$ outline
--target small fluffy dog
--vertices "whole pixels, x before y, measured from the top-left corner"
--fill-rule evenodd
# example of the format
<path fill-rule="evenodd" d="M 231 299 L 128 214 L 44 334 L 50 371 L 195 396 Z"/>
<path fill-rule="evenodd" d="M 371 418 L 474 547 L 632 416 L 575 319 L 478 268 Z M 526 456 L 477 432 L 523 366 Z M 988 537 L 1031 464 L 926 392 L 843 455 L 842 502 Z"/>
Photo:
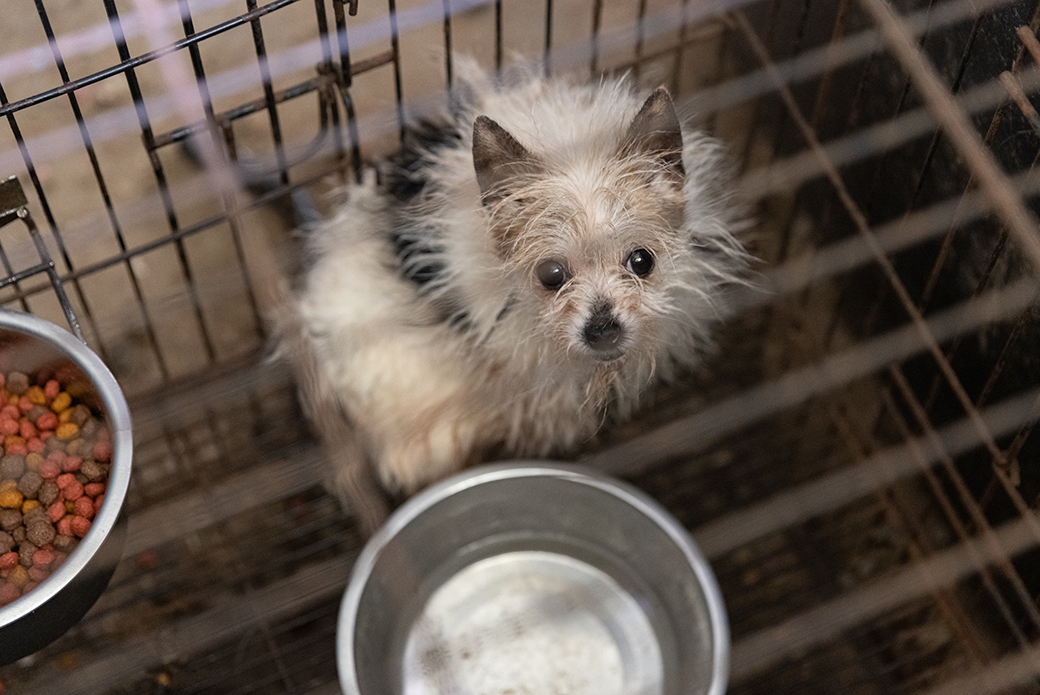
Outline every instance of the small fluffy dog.
<path fill-rule="evenodd" d="M 748 259 L 734 235 L 743 218 L 726 191 L 729 170 L 717 141 L 683 127 L 664 87 L 638 99 L 625 78 L 584 85 L 522 69 L 506 77 L 490 78 L 472 68 L 456 85 L 451 113 L 439 122 L 425 122 L 414 139 L 355 187 L 349 187 L 336 216 L 305 231 L 309 266 L 282 322 L 282 350 L 295 365 L 305 408 L 336 463 L 339 490 L 356 501 L 359 478 L 370 465 L 386 487 L 406 493 L 488 456 L 543 456 L 565 452 L 593 436 L 608 416 L 629 416 L 650 384 L 696 363 L 724 309 L 724 288 L 740 281 Z"/>

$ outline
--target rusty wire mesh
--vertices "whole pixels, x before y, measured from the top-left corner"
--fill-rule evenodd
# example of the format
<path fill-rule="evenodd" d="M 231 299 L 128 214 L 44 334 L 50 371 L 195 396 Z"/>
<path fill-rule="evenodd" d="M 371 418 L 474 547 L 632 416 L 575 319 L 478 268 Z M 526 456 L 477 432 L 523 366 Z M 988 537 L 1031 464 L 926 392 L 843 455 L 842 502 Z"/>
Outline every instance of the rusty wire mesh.
<path fill-rule="evenodd" d="M 542 59 L 550 70 L 588 74 L 630 69 L 647 85 L 667 84 L 699 124 L 725 139 L 743 171 L 737 186 L 760 218 L 751 246 L 762 259 L 760 289 L 747 293 L 705 368 L 661 389 L 643 413 L 577 453 L 579 460 L 633 481 L 668 507 L 693 533 L 718 574 L 733 626 L 732 693 L 1040 693 L 1040 470 L 1034 427 L 1040 415 L 1040 323 L 1036 315 L 1040 121 L 1034 106 L 1040 86 L 1040 6 L 1034 0 L 655 0 L 431 1 L 157 0 L 9 0 L 0 36 L 0 175 L 21 178 L 83 333 L 131 395 L 136 447 L 126 556 L 107 592 L 82 623 L 45 651 L 2 670 L 0 680 L 13 692 L 337 693 L 334 647 L 337 604 L 362 539 L 351 518 L 322 490 L 322 454 L 304 424 L 285 370 L 265 360 L 265 311 L 292 264 L 293 240 L 279 206 L 290 191 L 315 191 L 356 178 L 364 161 L 391 151 L 411 120 L 442 104 L 452 82 L 454 50 L 497 68 L 517 53 Z M 50 282 L 20 276 L 0 288 L 0 301 L 62 322 L 63 308 Z M 31 242 L 3 230 L 0 259 L 9 278 L 36 262 Z M 259 162 L 274 184 L 250 192 L 239 174 Z"/>

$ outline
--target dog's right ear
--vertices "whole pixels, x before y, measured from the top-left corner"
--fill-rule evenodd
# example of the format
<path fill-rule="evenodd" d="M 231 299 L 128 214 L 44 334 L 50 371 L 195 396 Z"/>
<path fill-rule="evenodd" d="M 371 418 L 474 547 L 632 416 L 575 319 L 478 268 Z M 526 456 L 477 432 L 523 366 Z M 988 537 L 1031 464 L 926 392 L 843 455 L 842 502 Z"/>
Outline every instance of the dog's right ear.
<path fill-rule="evenodd" d="M 481 193 L 481 200 L 485 206 L 492 207 L 510 194 L 511 185 L 520 177 L 540 171 L 542 165 L 511 134 L 490 118 L 481 115 L 476 118 L 473 128 L 473 145 L 472 152 L 476 176 Z"/>

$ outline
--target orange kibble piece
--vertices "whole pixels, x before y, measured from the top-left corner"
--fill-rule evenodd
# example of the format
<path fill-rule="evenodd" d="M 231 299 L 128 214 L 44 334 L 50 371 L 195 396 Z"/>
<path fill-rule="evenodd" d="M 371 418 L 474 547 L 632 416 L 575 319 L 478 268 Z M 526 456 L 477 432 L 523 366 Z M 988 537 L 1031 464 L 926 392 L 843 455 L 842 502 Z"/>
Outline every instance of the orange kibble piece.
<path fill-rule="evenodd" d="M 57 478 L 61 473 L 61 466 L 58 464 L 48 459 L 40 463 L 38 473 L 45 479 L 50 479 Z"/>
<path fill-rule="evenodd" d="M 68 392 L 61 391 L 51 402 L 51 409 L 58 414 L 67 409 L 71 406 L 72 399 Z"/>
<path fill-rule="evenodd" d="M 9 508 L 20 508 L 23 502 L 23 495 L 16 490 L 7 489 L 0 493 L 0 507 Z"/>
<path fill-rule="evenodd" d="M 21 506 L 21 510 L 23 514 L 34 508 L 42 506 L 39 500 L 33 499 L 24 500 Z"/>
<path fill-rule="evenodd" d="M 106 461 L 110 460 L 113 452 L 113 448 L 111 443 L 106 441 L 99 441 L 94 445 L 93 454 L 96 461 Z"/>
<path fill-rule="evenodd" d="M 89 497 L 83 496 L 75 500 L 74 509 L 75 516 L 91 519 L 94 515 L 94 503 Z"/>
<path fill-rule="evenodd" d="M 10 434 L 12 435 L 7 435 L 4 439 L 4 446 L 9 447 L 13 445 L 24 445 L 26 442 L 25 438 L 15 434 Z"/>
<path fill-rule="evenodd" d="M 84 494 L 84 490 L 83 485 L 78 481 L 74 480 L 61 488 L 64 495 L 67 500 L 71 500 L 73 501 L 82 498 Z"/>
<path fill-rule="evenodd" d="M 91 521 L 81 516 L 73 516 L 70 523 L 71 529 L 74 535 L 81 538 L 85 536 L 92 526 Z"/>
<path fill-rule="evenodd" d="M 21 594 L 17 586 L 13 584 L 4 582 L 0 587 L 0 605 L 6 605 L 17 599 Z"/>
<path fill-rule="evenodd" d="M 58 426 L 55 432 L 55 436 L 62 440 L 67 440 L 73 438 L 78 434 L 79 428 L 75 423 L 67 422 Z"/>
<path fill-rule="evenodd" d="M 41 430 L 52 430 L 56 428 L 58 424 L 58 416 L 52 412 L 44 412 L 36 419 L 36 427 Z"/>
<path fill-rule="evenodd" d="M 73 412 L 73 408 L 68 408 L 58 413 L 58 423 L 63 424 L 69 422 L 71 418 Z"/>
<path fill-rule="evenodd" d="M 47 510 L 48 516 L 52 523 L 57 523 L 65 516 L 66 512 L 63 500 L 59 499 L 52 504 Z"/>
<path fill-rule="evenodd" d="M 44 391 L 44 389 L 38 386 L 32 386 L 27 389 L 24 395 L 30 402 L 36 405 L 45 405 L 47 401 Z"/>
<path fill-rule="evenodd" d="M 56 558 L 57 554 L 53 547 L 48 545 L 37 550 L 33 555 L 33 564 L 36 565 L 46 566 L 51 564 Z"/>

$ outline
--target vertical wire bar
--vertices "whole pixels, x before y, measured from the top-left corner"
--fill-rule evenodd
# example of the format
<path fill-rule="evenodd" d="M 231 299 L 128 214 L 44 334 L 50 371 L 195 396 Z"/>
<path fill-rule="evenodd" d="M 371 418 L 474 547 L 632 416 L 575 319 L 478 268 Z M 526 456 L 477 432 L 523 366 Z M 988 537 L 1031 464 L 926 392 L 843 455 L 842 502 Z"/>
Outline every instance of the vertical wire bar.
<path fill-rule="evenodd" d="M 836 67 L 829 67 L 826 72 L 819 76 L 819 84 L 817 88 L 812 111 L 809 120 L 814 129 L 818 128 L 823 117 L 827 106 L 830 102 L 831 89 L 837 69 Z M 829 50 L 840 42 L 846 34 L 846 22 L 852 5 L 851 0 L 840 0 L 835 16 L 835 20 L 828 41 Z"/>
<path fill-rule="evenodd" d="M 260 17 L 250 21 L 258 67 L 261 77 L 266 108 L 268 115 L 275 152 L 276 161 L 279 171 L 279 179 L 282 186 L 288 187 L 290 183 L 287 158 L 285 154 L 280 119 L 275 98 L 272 79 Z M 247 10 L 252 11 L 257 8 L 257 0 L 246 0 Z"/>
<path fill-rule="evenodd" d="M 647 7 L 647 0 L 640 0 L 638 6 L 636 24 L 636 34 L 634 50 L 635 52 L 635 57 L 633 69 L 633 74 L 637 82 L 642 69 L 645 35 L 644 37 L 644 23 Z"/>
<path fill-rule="evenodd" d="M 344 0 L 333 0 L 333 6 L 336 26 L 339 55 L 339 64 L 338 71 L 341 99 L 343 103 L 350 146 L 350 153 L 355 183 L 361 183 L 361 163 L 360 140 L 356 119 L 356 115 L 350 91 L 352 84 L 351 60 L 344 8 Z"/>
<path fill-rule="evenodd" d="M 346 152 L 344 148 L 343 135 L 340 129 L 340 116 L 335 99 L 331 98 L 333 91 L 333 85 L 328 83 L 318 90 L 320 127 L 322 134 L 331 130 L 336 161 L 340 164 L 337 169 L 342 171 Z M 325 10 L 324 0 L 314 0 L 315 12 L 323 58 L 323 62 L 320 72 L 332 79 L 334 84 L 337 74 L 337 68 L 333 59 L 333 52 L 329 32 L 329 25 Z"/>
<path fill-rule="evenodd" d="M 591 52 L 589 66 L 590 78 L 595 78 L 598 71 L 599 47 L 599 36 L 602 22 L 603 4 L 603 0 L 595 0 L 593 6 L 592 25 L 590 47 Z"/>
<path fill-rule="evenodd" d="M 3 246 L 2 242 L 0 242 L 0 265 L 2 265 L 6 277 L 14 276 L 15 272 L 11 264 L 8 256 Z M 18 300 L 24 312 L 30 313 L 30 309 L 27 302 L 27 297 L 20 290 L 19 282 L 15 279 L 11 284 L 19 294 Z"/>
<path fill-rule="evenodd" d="M 881 315 L 881 310 L 891 288 L 883 279 L 879 279 L 879 290 L 874 293 L 875 299 L 870 311 L 867 312 L 866 325 L 871 328 Z M 882 152 L 870 183 L 864 204 L 868 209 L 884 170 L 883 163 L 887 153 Z M 871 54 L 868 58 L 858 86 L 854 104 L 860 103 L 863 97 L 869 66 L 874 63 L 876 54 Z M 906 78 L 894 113 L 890 116 L 890 120 L 896 119 L 902 112 L 911 88 L 910 80 Z M 836 309 L 851 299 L 852 287 L 851 283 L 844 283 L 841 288 L 835 305 Z M 828 341 L 836 337 L 840 322 L 841 312 L 835 310 L 832 314 L 828 332 Z M 918 38 L 919 45 L 923 45 L 926 40 L 929 29 L 926 21 L 925 26 L 921 31 Z M 928 8 L 924 10 L 926 19 L 934 4 L 934 0 L 929 0 Z M 829 214 L 833 203 L 829 198 L 824 214 Z M 824 104 L 818 97 L 812 116 L 817 116 L 816 107 Z M 815 129 L 818 122 L 811 118 L 810 122 Z M 847 120 L 846 131 L 852 122 L 851 118 Z M 917 184 L 919 187 L 924 178 L 919 178 Z M 933 140 L 933 146 L 938 142 Z M 856 113 L 854 109 L 851 113 Z"/>
<path fill-rule="evenodd" d="M 553 18 L 553 0 L 546 0 L 545 27 L 543 58 L 543 65 L 546 76 L 551 74 L 552 68 L 551 54 L 552 50 Z"/>
<path fill-rule="evenodd" d="M 158 186 L 160 196 L 171 232 L 176 232 L 180 227 L 169 188 L 164 169 L 155 149 L 154 135 L 135 70 L 129 67 L 124 73 L 129 87 L 145 146 Z M 215 349 L 206 322 L 183 240 L 178 238 L 174 242 L 182 274 L 186 282 L 189 295 L 207 358 L 211 362 L 215 361 Z M 130 55 L 120 18 L 114 0 L 104 0 L 104 5 L 120 60 L 124 62 L 130 60 Z"/>
<path fill-rule="evenodd" d="M 1014 325 L 988 378 L 977 396 L 976 403 L 977 407 L 981 407 L 987 403 L 994 387 L 1011 355 L 1011 348 L 1016 344 L 1021 332 L 1034 316 L 1034 308 L 1032 307 L 1021 313 Z"/>
<path fill-rule="evenodd" d="M 20 150 L 23 161 L 25 163 L 31 179 L 38 194 L 42 196 L 42 189 L 39 185 L 35 167 L 27 150 L 27 146 L 22 135 L 16 119 L 13 113 L 9 113 L 6 117 L 12 133 Z M 0 247 L 0 260 L 4 268 L 6 276 L 14 275 L 14 271 L 1 244 Z M 26 296 L 22 294 L 19 284 L 16 280 L 13 284 L 14 289 L 21 295 L 19 300 L 20 304 L 25 312 L 30 312 Z M 9 103 L 2 82 L 0 82 L 0 106 Z"/>
<path fill-rule="evenodd" d="M 502 68 L 503 58 L 503 15 L 502 0 L 495 0 L 495 67 L 496 73 L 500 72 Z"/>
<path fill-rule="evenodd" d="M 43 261 L 49 262 L 48 275 L 52 286 L 58 298 L 71 329 L 82 342 L 83 338 L 78 322 L 75 318 L 59 277 L 44 243 L 37 233 L 35 226 L 27 216 L 26 223 L 30 228 L 33 242 Z M 42 206 L 51 228 L 56 230 L 56 225 L 44 192 L 38 178 L 35 166 L 29 154 L 27 145 L 22 135 L 13 111 L 7 114 L 7 120 Z M 3 255 L 3 262 L 8 275 L 13 275 L 6 253 L 0 251 Z M 5 90 L 0 83 L 0 106 L 8 103 Z M 30 312 L 27 297 L 22 296 L 19 302 L 26 312 Z M 21 293 L 19 284 L 16 280 L 12 284 L 16 291 Z"/>
<path fill-rule="evenodd" d="M 238 205 L 230 178 L 232 174 L 229 166 L 223 171 L 216 169 L 217 184 L 222 197 L 239 271 L 246 290 L 247 300 L 252 313 L 257 338 L 263 340 L 265 336 L 263 321 L 242 244 Z M 213 158 L 218 159 L 217 165 L 226 163 L 216 121 L 213 105 L 198 43 L 192 43 L 189 47 L 189 54 L 206 120 L 209 125 L 207 130 L 211 138 Z M 195 32 L 192 16 L 187 0 L 178 0 L 184 37 L 192 37 Z"/>
<path fill-rule="evenodd" d="M 48 18 L 41 0 L 35 0 L 37 12 L 47 37 L 52 56 L 64 85 L 70 81 L 62 59 Z M 90 305 L 78 279 L 74 279 L 72 283 L 84 315 L 95 338 L 99 354 L 107 361 L 108 353 L 93 315 Z M 41 205 L 59 253 L 65 265 L 71 272 L 74 268 L 60 231 L 54 219 L 45 197 L 40 195 Z M 74 93 L 70 92 L 68 96 L 78 126 L 82 136 L 86 133 L 83 117 Z M 96 157 L 88 137 L 84 137 L 86 149 L 96 177 L 99 172 Z"/>
<path fill-rule="evenodd" d="M 447 90 L 450 96 L 453 84 L 453 79 L 452 68 L 453 64 L 452 47 L 452 37 L 451 14 L 450 0 L 442 0 L 443 14 L 443 33 L 444 39 L 445 61 L 446 80 Z"/>
<path fill-rule="evenodd" d="M 397 19 L 396 0 L 388 0 L 389 21 L 391 30 L 391 41 L 392 59 L 394 82 L 396 115 L 398 120 L 398 127 L 399 141 L 404 142 L 406 134 L 406 125 L 403 102 L 403 95 L 401 75 L 401 60 L 399 34 Z"/>
<path fill-rule="evenodd" d="M 863 207 L 869 212 L 873 205 L 874 198 L 881 183 L 885 178 L 887 158 L 891 152 L 885 152 L 879 157 L 864 199 Z M 940 141 L 941 130 L 936 128 L 917 181 L 914 193 L 907 207 L 911 209 L 925 179 L 924 175 Z M 913 84 L 909 76 L 904 76 L 902 88 L 893 113 L 889 116 L 889 120 L 894 120 L 902 114 L 912 91 Z M 929 0 L 928 6 L 925 11 L 925 27 L 916 38 L 916 45 L 922 50 L 928 39 L 931 28 L 928 20 L 934 7 L 934 0 Z"/>
<path fill-rule="evenodd" d="M 716 87 L 725 81 L 724 68 L 730 48 L 729 38 L 733 28 L 727 22 L 721 22 L 721 35 L 718 41 L 718 48 L 715 53 L 716 69 L 710 77 L 705 87 L 711 88 Z M 720 109 L 712 108 L 705 122 L 705 129 L 714 134 L 718 134 L 718 124 L 721 117 Z M 685 42 L 686 31 L 685 10 L 688 2 L 684 1 L 684 18 L 683 25 L 680 29 L 680 45 Z M 753 133 L 748 131 L 746 144 L 751 142 L 753 138 Z M 702 89 L 701 85 L 697 85 L 696 89 Z M 676 75 L 676 84 L 678 84 L 678 75 Z"/>
<path fill-rule="evenodd" d="M 318 28 L 318 35 L 322 56 L 322 66 L 326 69 L 332 69 L 332 49 L 328 33 L 328 23 L 325 11 L 323 0 L 315 0 L 315 17 Z"/>
<path fill-rule="evenodd" d="M 75 92 L 68 92 L 68 97 L 106 212 L 116 242 L 121 252 L 125 252 L 127 247 L 121 224 L 116 215 L 106 180 L 102 172 L 93 143 L 81 111 Z M 128 258 L 124 263 L 138 309 L 143 320 L 145 333 L 160 372 L 164 379 L 168 377 L 168 370 L 155 333 L 150 313 L 145 302 L 138 277 Z M 70 78 L 42 0 L 35 0 L 38 12 L 63 84 L 69 84 Z M 89 320 L 90 312 L 78 280 L 74 279 L 74 283 Z M 106 353 L 99 331 L 91 319 L 91 324 L 103 358 Z M 63 258 L 70 271 L 74 270 L 70 260 Z"/>
<path fill-rule="evenodd" d="M 687 16 L 690 0 L 682 0 L 680 8 L 680 14 L 681 18 L 678 30 L 678 36 L 671 73 L 671 90 L 673 94 L 678 94 L 680 86 L 680 75 L 685 55 L 687 36 L 689 25 Z M 712 118 L 714 119 L 716 115 L 717 109 L 712 109 Z M 718 79 L 722 79 L 721 74 Z"/>
<path fill-rule="evenodd" d="M 75 316 L 61 280 L 44 242 L 35 224 L 28 212 L 23 209 L 19 215 L 28 228 L 33 242 L 41 259 L 46 265 L 46 270 L 52 287 L 58 299 L 71 330 L 81 342 L 86 343 L 78 322 Z"/>
<path fill-rule="evenodd" d="M 794 220 L 794 214 L 793 209 L 786 223 L 781 227 L 779 243 L 775 257 L 771 260 L 775 263 L 780 263 L 787 257 Z M 767 24 L 765 42 L 772 43 L 779 22 L 780 0 L 771 0 Z M 760 132 L 760 126 L 763 115 L 762 99 L 756 99 L 752 108 L 752 115 L 749 130 L 752 133 Z M 769 129 L 774 133 L 773 142 L 773 151 L 780 151 L 778 139 L 784 122 L 782 114 L 778 117 L 776 125 Z M 754 137 L 749 137 L 745 144 L 741 159 L 746 166 L 751 155 L 751 150 L 755 143 Z"/>

